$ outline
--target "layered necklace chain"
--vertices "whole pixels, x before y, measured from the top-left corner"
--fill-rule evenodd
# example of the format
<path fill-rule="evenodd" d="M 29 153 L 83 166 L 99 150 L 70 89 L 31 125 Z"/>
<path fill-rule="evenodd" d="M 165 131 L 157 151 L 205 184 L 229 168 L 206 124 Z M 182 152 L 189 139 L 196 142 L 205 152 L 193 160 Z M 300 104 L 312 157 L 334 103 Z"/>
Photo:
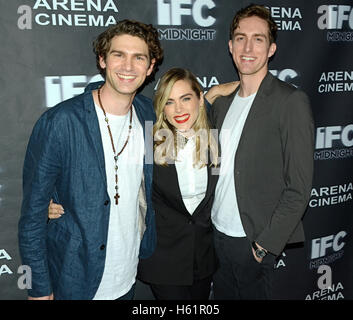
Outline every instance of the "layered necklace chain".
<path fill-rule="evenodd" d="M 123 146 L 119 152 L 117 154 L 114 144 L 114 142 L 111 130 L 109 123 L 109 120 L 107 116 L 101 100 L 100 94 L 101 88 L 99 88 L 98 91 L 98 100 L 101 108 L 103 112 L 105 119 L 106 124 L 107 122 L 107 127 L 110 138 L 111 143 L 113 152 L 114 154 L 114 160 L 115 166 L 114 164 L 115 176 L 115 197 L 114 195 L 115 200 L 115 204 L 118 205 L 118 200 L 120 197 L 118 190 L 118 159 L 120 155 L 121 155 L 128 143 L 130 137 L 132 126 L 132 113 L 133 111 L 131 106 L 130 109 L 130 118 L 128 135 L 126 140 Z"/>

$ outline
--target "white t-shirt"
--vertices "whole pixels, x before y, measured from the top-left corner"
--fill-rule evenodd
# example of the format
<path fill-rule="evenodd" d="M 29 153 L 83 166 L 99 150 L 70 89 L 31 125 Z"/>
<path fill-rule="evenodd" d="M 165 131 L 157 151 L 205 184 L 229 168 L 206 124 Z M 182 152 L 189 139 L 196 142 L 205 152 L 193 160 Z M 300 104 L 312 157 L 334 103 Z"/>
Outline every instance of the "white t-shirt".
<path fill-rule="evenodd" d="M 195 210 L 205 196 L 207 185 L 208 176 L 207 173 L 207 167 L 205 166 L 201 168 L 197 166 L 193 167 L 193 154 L 195 151 L 195 138 L 190 138 L 184 147 L 178 151 L 178 156 L 175 162 L 176 169 L 178 177 L 178 181 L 180 190 L 184 204 L 189 213 L 192 215 Z"/>
<path fill-rule="evenodd" d="M 127 293 L 135 282 L 137 270 L 138 258 L 140 243 L 139 221 L 138 217 L 139 213 L 138 195 L 143 173 L 144 140 L 142 127 L 133 108 L 132 129 L 128 143 L 118 160 L 118 191 L 120 196 L 118 205 L 115 204 L 115 168 L 114 155 L 107 127 L 102 109 L 96 105 L 96 111 L 98 117 L 104 152 L 108 192 L 111 203 L 107 245 L 106 246 L 106 256 L 104 272 L 98 289 L 94 298 L 96 300 L 109 300 L 116 299 Z M 126 115 L 122 116 L 107 114 L 115 146 L 116 153 L 120 152 L 127 138 L 130 118 L 130 111 Z"/>
<path fill-rule="evenodd" d="M 244 231 L 239 212 L 236 196 L 236 192 L 234 182 L 234 160 L 237 149 L 243 128 L 252 104 L 256 94 L 256 93 L 244 98 L 236 95 L 227 113 L 222 126 L 219 138 L 221 147 L 221 162 L 219 179 L 215 191 L 215 198 L 211 213 L 212 221 L 216 229 L 229 236 L 236 237 L 245 237 L 246 235 Z"/>

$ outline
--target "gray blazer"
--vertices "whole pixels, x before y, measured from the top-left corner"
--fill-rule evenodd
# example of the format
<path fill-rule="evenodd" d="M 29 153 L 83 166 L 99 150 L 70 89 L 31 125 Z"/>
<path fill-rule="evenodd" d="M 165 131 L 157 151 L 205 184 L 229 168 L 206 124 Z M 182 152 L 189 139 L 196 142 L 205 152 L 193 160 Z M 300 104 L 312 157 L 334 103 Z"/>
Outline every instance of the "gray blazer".
<path fill-rule="evenodd" d="M 238 204 L 241 220 L 246 234 L 249 239 L 256 242 L 273 254 L 278 255 L 282 252 L 286 244 L 304 241 L 304 233 L 301 219 L 306 209 L 310 196 L 313 172 L 314 132 L 314 125 L 309 100 L 305 93 L 286 83 L 277 79 L 268 73 L 262 82 L 260 86 L 244 126 L 234 161 L 234 178 Z M 210 119 L 214 127 L 220 130 L 228 110 L 237 90 L 230 95 L 216 99 L 211 109 Z"/>

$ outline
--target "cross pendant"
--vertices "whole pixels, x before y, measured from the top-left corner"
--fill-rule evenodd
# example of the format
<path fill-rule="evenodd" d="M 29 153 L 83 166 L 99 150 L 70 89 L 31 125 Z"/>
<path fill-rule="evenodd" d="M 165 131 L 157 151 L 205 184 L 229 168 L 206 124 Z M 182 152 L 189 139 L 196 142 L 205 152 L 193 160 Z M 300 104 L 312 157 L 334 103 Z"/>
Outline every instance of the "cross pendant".
<path fill-rule="evenodd" d="M 115 196 L 114 195 L 116 205 L 118 205 L 118 198 L 120 198 L 120 196 L 117 192 Z"/>

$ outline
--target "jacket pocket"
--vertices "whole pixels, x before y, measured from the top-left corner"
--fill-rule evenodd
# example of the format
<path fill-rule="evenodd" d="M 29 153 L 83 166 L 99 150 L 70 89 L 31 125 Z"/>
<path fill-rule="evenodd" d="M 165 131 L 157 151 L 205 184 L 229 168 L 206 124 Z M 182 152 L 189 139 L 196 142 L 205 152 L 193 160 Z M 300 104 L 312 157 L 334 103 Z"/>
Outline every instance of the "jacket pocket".
<path fill-rule="evenodd" d="M 67 231 L 59 223 L 51 223 L 48 227 L 47 244 L 48 262 L 50 273 L 52 279 L 59 279 L 65 275 L 68 275 L 72 277 L 77 277 L 84 274 L 83 266 L 83 262 L 80 258 L 80 248 L 82 248 L 82 239 L 80 236 L 74 235 Z"/>

